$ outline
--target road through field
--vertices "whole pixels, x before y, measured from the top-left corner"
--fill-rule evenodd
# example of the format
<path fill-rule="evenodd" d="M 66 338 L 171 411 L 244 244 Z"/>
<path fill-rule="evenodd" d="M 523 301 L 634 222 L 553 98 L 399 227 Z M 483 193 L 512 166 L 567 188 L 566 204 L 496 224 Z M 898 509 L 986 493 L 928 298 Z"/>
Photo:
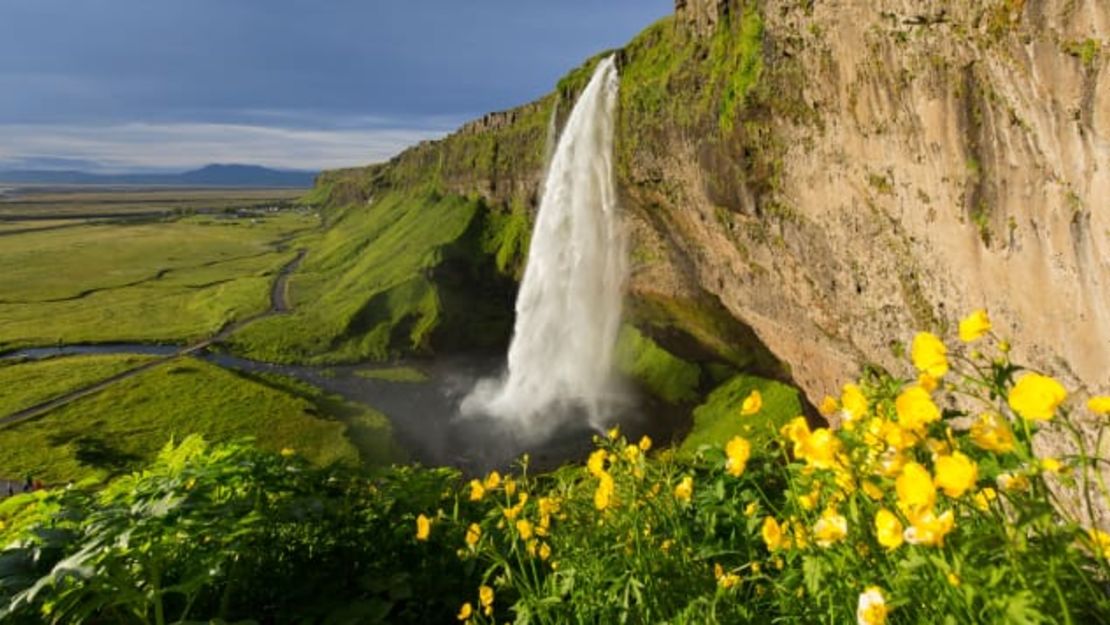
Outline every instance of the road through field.
<path fill-rule="evenodd" d="M 181 348 L 172 354 L 149 362 L 118 374 L 91 385 L 71 391 L 49 400 L 0 418 L 0 427 L 6 426 L 36 417 L 68 404 L 76 400 L 99 392 L 118 382 L 132 377 L 177 358 L 196 354 L 225 339 L 243 327 L 257 320 L 277 314 L 287 313 L 290 309 L 288 298 L 288 279 L 292 272 L 296 270 L 304 258 L 306 250 L 300 249 L 295 257 L 280 269 L 272 285 L 270 296 L 271 305 L 269 309 L 256 315 L 228 324 L 211 337 Z"/>

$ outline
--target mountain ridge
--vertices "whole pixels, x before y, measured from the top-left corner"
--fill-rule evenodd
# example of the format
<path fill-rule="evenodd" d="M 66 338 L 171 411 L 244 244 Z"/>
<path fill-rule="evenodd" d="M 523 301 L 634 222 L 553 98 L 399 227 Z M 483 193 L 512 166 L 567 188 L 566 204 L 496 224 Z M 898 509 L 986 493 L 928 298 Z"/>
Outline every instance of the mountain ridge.
<path fill-rule="evenodd" d="M 212 163 L 199 168 L 177 173 L 135 173 L 101 174 L 77 170 L 20 169 L 0 170 L 0 183 L 17 184 L 133 185 L 238 187 L 311 187 L 317 172 L 301 170 L 274 169 L 256 165 Z"/>

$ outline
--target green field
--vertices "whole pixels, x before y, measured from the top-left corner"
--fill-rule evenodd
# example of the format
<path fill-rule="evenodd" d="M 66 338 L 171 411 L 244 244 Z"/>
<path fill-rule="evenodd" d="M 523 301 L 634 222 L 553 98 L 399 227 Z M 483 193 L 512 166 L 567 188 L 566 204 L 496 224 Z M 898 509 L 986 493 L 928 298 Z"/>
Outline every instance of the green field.
<path fill-rule="evenodd" d="M 0 217 L 14 215 L 94 216 L 100 214 L 148 213 L 153 212 L 178 213 L 256 209 L 288 203 L 303 194 L 304 190 L 290 189 L 94 189 L 87 187 L 66 188 L 49 186 L 35 187 L 21 187 L 18 194 L 0 198 Z"/>
<path fill-rule="evenodd" d="M 239 219 L 196 217 L 149 223 L 99 224 L 6 236 L 0 250 L 0 265 L 6 268 L 0 276 L 0 349 L 50 344 L 120 341 L 184 341 L 211 335 L 228 322 L 267 310 L 274 272 L 294 257 L 295 251 L 277 249 L 277 243 L 317 225 L 313 216 L 286 211 L 261 218 Z"/>
<path fill-rule="evenodd" d="M 62 357 L 30 362 L 12 362 L 0 361 L 0 417 L 11 414 L 72 391 L 95 383 L 150 361 L 152 357 L 136 355 L 93 355 L 85 356 Z"/>
<path fill-rule="evenodd" d="M 395 459 L 389 424 L 383 416 L 361 406 L 353 406 L 305 385 L 280 378 L 245 376 L 193 358 L 174 360 L 112 385 L 108 389 L 26 422 L 0 428 L 0 468 L 8 478 L 31 474 L 51 483 L 110 475 L 145 464 L 171 438 L 178 440 L 196 432 L 211 440 L 230 440 L 251 436 L 258 446 L 272 450 L 292 448 L 314 463 L 381 464 Z M 43 363 L 13 365 L 1 370 L 6 379 L 32 376 L 48 365 Z M 58 362 L 56 366 L 68 365 L 71 371 L 89 371 L 105 362 Z"/>

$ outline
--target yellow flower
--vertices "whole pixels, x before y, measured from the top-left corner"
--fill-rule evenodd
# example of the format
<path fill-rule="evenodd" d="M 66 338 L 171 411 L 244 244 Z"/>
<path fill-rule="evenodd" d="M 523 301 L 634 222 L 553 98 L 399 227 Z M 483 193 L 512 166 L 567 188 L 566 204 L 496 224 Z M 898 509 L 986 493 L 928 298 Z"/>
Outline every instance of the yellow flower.
<path fill-rule="evenodd" d="M 607 473 L 602 473 L 599 477 L 599 483 L 594 495 L 594 500 L 595 508 L 600 511 L 604 510 L 610 506 L 612 502 L 612 498 L 614 487 L 614 483 L 612 477 Z"/>
<path fill-rule="evenodd" d="M 793 443 L 795 456 L 799 456 L 802 442 L 810 436 L 810 432 L 807 421 L 804 416 L 798 416 L 791 420 L 780 429 L 780 434 L 792 443 Z"/>
<path fill-rule="evenodd" d="M 831 415 L 836 412 L 839 406 L 836 399 L 830 396 L 826 395 L 821 403 L 819 407 L 819 412 L 826 417 Z"/>
<path fill-rule="evenodd" d="M 840 441 L 828 428 L 818 428 L 802 441 L 800 452 L 796 445 L 795 453 L 812 467 L 820 469 L 832 468 L 836 463 L 836 455 L 840 448 Z"/>
<path fill-rule="evenodd" d="M 1016 413 L 1028 420 L 1039 421 L 1050 420 L 1058 407 L 1067 397 L 1067 392 L 1063 386 L 1053 378 L 1035 373 L 1029 373 L 1022 377 L 1008 393 L 1008 404 Z"/>
<path fill-rule="evenodd" d="M 286 447 L 280 450 L 280 455 L 284 457 L 290 457 L 296 454 L 295 449 Z"/>
<path fill-rule="evenodd" d="M 783 527 L 785 531 L 788 525 L 793 534 L 795 546 L 800 550 L 804 550 L 808 544 L 807 530 L 803 523 L 795 517 L 791 517 L 789 524 L 784 523 Z"/>
<path fill-rule="evenodd" d="M 532 523 L 525 519 L 519 519 L 515 524 L 517 530 L 522 540 L 529 540 L 533 535 L 533 527 Z"/>
<path fill-rule="evenodd" d="M 880 501 L 883 497 L 883 492 L 880 487 L 873 482 L 865 479 L 861 484 L 862 489 L 869 498 L 875 501 Z"/>
<path fill-rule="evenodd" d="M 751 448 L 750 442 L 740 436 L 736 436 L 729 440 L 725 449 L 727 457 L 726 468 L 728 473 L 735 477 L 740 477 L 745 470 L 746 464 L 750 458 Z"/>
<path fill-rule="evenodd" d="M 486 490 L 482 483 L 478 479 L 474 479 L 469 482 L 470 490 L 470 495 L 469 497 L 471 501 L 479 501 L 484 497 Z"/>
<path fill-rule="evenodd" d="M 691 477 L 687 476 L 686 475 L 674 489 L 674 497 L 680 501 L 689 502 L 692 496 L 693 486 L 693 481 Z"/>
<path fill-rule="evenodd" d="M 1091 529 L 1087 531 L 1090 539 L 1096 556 L 1106 559 L 1110 559 L 1110 535 L 1106 532 L 1096 529 Z"/>
<path fill-rule="evenodd" d="M 881 509 L 876 513 L 875 520 L 875 527 L 877 540 L 880 545 L 888 549 L 895 549 L 903 543 L 903 526 L 897 517 L 890 511 L 886 509 Z"/>
<path fill-rule="evenodd" d="M 899 423 L 888 421 L 883 421 L 880 427 L 880 431 L 883 442 L 891 448 L 897 451 L 904 450 L 914 446 L 918 439 L 917 435 L 909 429 L 904 427 Z"/>
<path fill-rule="evenodd" d="M 541 497 L 538 501 L 539 514 L 543 517 L 547 517 L 558 512 L 560 508 L 560 502 L 558 498 L 554 497 Z"/>
<path fill-rule="evenodd" d="M 1066 466 L 1056 458 L 1050 457 L 1040 458 L 1039 464 L 1042 470 L 1052 473 L 1060 473 L 1066 471 Z"/>
<path fill-rule="evenodd" d="M 781 548 L 784 544 L 782 529 L 778 522 L 772 516 L 765 517 L 761 529 L 761 537 L 770 551 L 775 551 Z"/>
<path fill-rule="evenodd" d="M 523 505 L 518 503 L 517 505 L 512 506 L 508 508 L 503 508 L 502 511 L 506 519 L 511 520 L 515 520 L 523 508 Z"/>
<path fill-rule="evenodd" d="M 639 457 L 641 452 L 638 446 L 630 444 L 625 447 L 623 454 L 626 461 L 632 463 L 636 461 Z"/>
<path fill-rule="evenodd" d="M 616 426 L 608 431 L 608 438 L 611 440 L 616 440 L 620 434 L 619 427 L 620 426 Z"/>
<path fill-rule="evenodd" d="M 943 546 L 945 536 L 954 528 L 954 517 L 952 511 L 946 511 L 937 517 L 931 509 L 911 520 L 911 526 L 904 531 L 904 538 L 909 544 L 929 546 Z"/>
<path fill-rule="evenodd" d="M 490 587 L 486 585 L 482 585 L 479 589 L 479 598 L 481 606 L 484 608 L 484 612 L 487 616 L 492 613 L 492 605 L 494 601 L 494 590 Z"/>
<path fill-rule="evenodd" d="M 587 462 L 587 469 L 594 477 L 600 477 L 605 471 L 605 462 L 607 455 L 606 451 L 603 449 L 598 449 L 593 452 L 590 455 Z"/>
<path fill-rule="evenodd" d="M 948 372 L 948 364 L 946 356 L 947 350 L 945 346 L 937 336 L 927 332 L 920 332 L 914 337 L 911 347 L 911 357 L 914 365 L 919 371 L 924 372 L 937 379 L 941 378 Z"/>
<path fill-rule="evenodd" d="M 505 494 L 512 497 L 516 491 L 517 485 L 516 481 L 510 477 L 503 480 L 503 486 Z"/>
<path fill-rule="evenodd" d="M 660 544 L 660 549 L 665 553 L 669 552 L 669 551 L 673 545 L 673 539 L 666 539 Z"/>
<path fill-rule="evenodd" d="M 482 531 L 480 525 L 473 523 L 469 525 L 469 526 L 465 535 L 465 540 L 468 545 L 472 547 L 477 544 L 480 539 Z"/>
<path fill-rule="evenodd" d="M 915 462 L 907 462 L 895 483 L 897 496 L 900 507 L 906 515 L 912 518 L 927 510 L 931 509 L 935 502 L 935 489 L 933 481 L 928 471 L 921 465 Z"/>
<path fill-rule="evenodd" d="M 753 516 L 758 511 L 759 507 L 758 502 L 753 501 L 746 506 L 744 511 L 744 515 L 749 518 Z"/>
<path fill-rule="evenodd" d="M 962 582 L 960 578 L 957 574 L 953 572 L 949 572 L 947 578 L 949 584 L 954 587 L 959 587 Z"/>
<path fill-rule="evenodd" d="M 1020 492 L 1028 490 L 1031 487 L 1027 477 L 1021 474 L 1003 473 L 996 478 L 996 482 L 1001 489 L 1008 492 Z"/>
<path fill-rule="evenodd" d="M 841 399 L 841 404 L 843 408 L 845 420 L 849 422 L 859 419 L 867 414 L 868 406 L 868 401 L 866 397 L 858 386 L 854 384 L 847 384 L 843 387 Z"/>
<path fill-rule="evenodd" d="M 879 462 L 876 473 L 884 477 L 891 478 L 895 478 L 899 476 L 907 461 L 904 453 L 897 449 L 887 449 L 879 458 Z"/>
<path fill-rule="evenodd" d="M 906 389 L 896 399 L 895 406 L 898 417 L 898 422 L 901 427 L 918 432 L 924 431 L 925 426 L 940 419 L 940 411 L 933 401 L 928 392 L 920 387 L 914 386 Z"/>
<path fill-rule="evenodd" d="M 426 541 L 430 535 L 431 522 L 424 514 L 420 514 L 416 520 L 416 539 L 419 541 Z"/>
<path fill-rule="evenodd" d="M 502 479 L 498 471 L 494 470 L 489 473 L 485 479 L 484 486 L 487 490 L 492 490 L 500 486 Z"/>
<path fill-rule="evenodd" d="M 842 540 L 847 536 L 847 520 L 834 509 L 830 508 L 825 510 L 814 526 L 813 533 L 813 538 L 817 545 L 824 548 Z"/>
<path fill-rule="evenodd" d="M 986 487 L 973 495 L 973 503 L 979 510 L 984 512 L 988 511 L 990 507 L 990 503 L 997 499 L 997 492 L 992 487 Z"/>
<path fill-rule="evenodd" d="M 1092 412 L 1099 415 L 1105 415 L 1110 414 L 1110 396 L 1096 396 L 1090 398 L 1087 403 L 1087 408 Z"/>
<path fill-rule="evenodd" d="M 978 476 L 978 468 L 975 462 L 957 450 L 950 455 L 939 456 L 935 463 L 935 485 L 941 489 L 950 497 L 957 498 L 961 496 L 976 483 Z"/>
<path fill-rule="evenodd" d="M 761 395 L 758 390 L 754 390 L 742 401 L 741 412 L 741 416 L 750 416 L 758 413 L 761 409 L 763 404 Z"/>
<path fill-rule="evenodd" d="M 927 373 L 921 373 L 918 378 L 918 385 L 927 392 L 931 393 L 937 389 L 939 384 L 938 380 L 929 374 Z"/>
<path fill-rule="evenodd" d="M 857 625 L 885 625 L 888 613 L 884 597 L 880 589 L 874 586 L 866 588 L 864 592 L 860 594 L 857 609 Z"/>
<path fill-rule="evenodd" d="M 469 602 L 465 602 L 461 607 L 457 617 L 458 621 L 465 621 L 470 618 L 473 612 L 472 606 Z"/>
<path fill-rule="evenodd" d="M 649 436 L 645 435 L 640 439 L 638 444 L 641 451 L 645 453 L 651 449 L 652 445 L 652 440 Z"/>
<path fill-rule="evenodd" d="M 723 568 L 719 563 L 714 563 L 714 575 L 719 586 L 723 589 L 728 589 L 737 585 L 740 581 L 740 577 L 733 573 L 726 573 Z"/>
<path fill-rule="evenodd" d="M 818 502 L 820 493 L 816 489 L 807 494 L 797 496 L 799 503 L 804 510 L 811 510 L 815 508 Z"/>
<path fill-rule="evenodd" d="M 988 412 L 980 415 L 977 421 L 971 426 L 970 435 L 972 442 L 980 448 L 998 453 L 1008 453 L 1014 449 L 1014 436 L 1007 420 L 999 414 L 992 412 Z"/>
<path fill-rule="evenodd" d="M 960 321 L 959 326 L 959 334 L 960 340 L 966 343 L 971 343 L 981 338 L 991 330 L 992 326 L 991 322 L 985 310 L 980 309 L 973 312 L 967 317 Z"/>

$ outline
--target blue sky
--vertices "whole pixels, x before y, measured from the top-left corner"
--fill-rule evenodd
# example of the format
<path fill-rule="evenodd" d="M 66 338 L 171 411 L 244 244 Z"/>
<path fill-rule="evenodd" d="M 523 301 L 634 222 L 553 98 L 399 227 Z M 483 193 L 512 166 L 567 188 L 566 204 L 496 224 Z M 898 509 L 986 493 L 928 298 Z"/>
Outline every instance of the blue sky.
<path fill-rule="evenodd" d="M 673 0 L 201 0 L 0 0 L 0 167 L 31 166 L 95 168 L 100 170 L 179 169 L 211 162 L 247 162 L 308 169 L 353 165 L 382 159 L 419 140 L 444 134 L 469 118 L 526 102 L 548 92 L 562 74 L 596 52 L 620 45 L 673 8 Z"/>

